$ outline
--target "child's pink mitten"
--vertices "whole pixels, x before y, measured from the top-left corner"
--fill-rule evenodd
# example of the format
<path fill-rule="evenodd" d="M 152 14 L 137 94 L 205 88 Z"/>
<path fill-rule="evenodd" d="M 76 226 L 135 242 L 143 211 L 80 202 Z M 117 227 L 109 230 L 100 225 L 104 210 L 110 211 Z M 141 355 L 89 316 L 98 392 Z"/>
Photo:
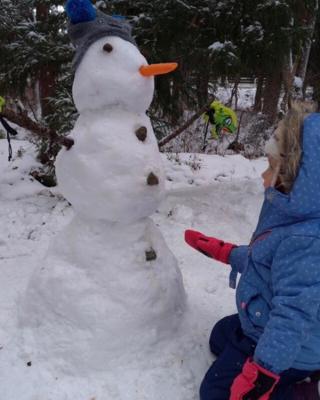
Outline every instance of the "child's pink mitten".
<path fill-rule="evenodd" d="M 232 249 L 237 246 L 233 244 L 225 242 L 219 239 L 212 237 L 208 237 L 199 232 L 191 230 L 185 230 L 185 240 L 190 246 L 209 257 L 213 258 L 221 262 L 228 264 L 229 256 Z"/>

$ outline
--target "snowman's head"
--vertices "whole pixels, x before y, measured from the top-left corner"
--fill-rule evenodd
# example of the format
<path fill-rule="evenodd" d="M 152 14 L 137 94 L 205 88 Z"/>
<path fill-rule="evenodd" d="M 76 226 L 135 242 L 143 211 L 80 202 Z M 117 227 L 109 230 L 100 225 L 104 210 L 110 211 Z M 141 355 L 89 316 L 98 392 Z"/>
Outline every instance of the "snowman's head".
<path fill-rule="evenodd" d="M 111 36 L 106 36 L 94 42 L 88 49 L 82 59 L 76 71 L 73 87 L 73 95 L 76 107 L 80 113 L 89 110 L 105 109 L 113 106 L 136 112 L 145 112 L 148 108 L 152 100 L 154 88 L 154 80 L 152 76 L 143 76 L 139 69 L 143 66 L 147 66 L 147 62 L 135 45 L 119 37 Z"/>
<path fill-rule="evenodd" d="M 95 9 L 90 0 L 68 0 L 66 4 L 66 10 L 70 20 L 69 33 L 76 50 L 74 61 L 74 66 L 76 70 L 73 88 L 73 96 L 77 109 L 81 113 L 87 110 L 102 110 L 113 106 L 136 112 L 146 112 L 152 100 L 154 87 L 154 75 L 166 73 L 176 68 L 177 64 L 158 64 L 149 66 L 137 47 L 132 35 L 130 26 L 124 21 L 109 16 Z"/>

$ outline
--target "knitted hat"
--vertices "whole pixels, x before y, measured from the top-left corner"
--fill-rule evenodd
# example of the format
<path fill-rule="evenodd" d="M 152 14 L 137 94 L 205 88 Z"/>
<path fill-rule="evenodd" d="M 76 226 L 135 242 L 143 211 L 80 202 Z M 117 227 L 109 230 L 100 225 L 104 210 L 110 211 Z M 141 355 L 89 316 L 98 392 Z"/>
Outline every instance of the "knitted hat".
<path fill-rule="evenodd" d="M 106 15 L 102 12 L 96 10 L 93 6 L 90 0 L 68 0 L 65 9 L 70 21 L 68 31 L 70 38 L 76 49 L 76 53 L 73 62 L 74 69 L 76 69 L 80 64 L 85 53 L 92 44 L 99 39 L 106 36 L 117 36 L 137 46 L 131 34 L 131 27 L 124 20 Z"/>

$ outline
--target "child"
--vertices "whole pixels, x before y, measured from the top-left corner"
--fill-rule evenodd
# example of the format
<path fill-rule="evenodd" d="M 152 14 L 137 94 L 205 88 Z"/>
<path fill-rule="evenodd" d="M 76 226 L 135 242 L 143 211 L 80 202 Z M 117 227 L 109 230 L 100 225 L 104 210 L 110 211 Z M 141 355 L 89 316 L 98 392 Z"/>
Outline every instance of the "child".
<path fill-rule="evenodd" d="M 320 114 L 313 113 L 306 117 L 301 111 L 292 109 L 280 124 L 275 133 L 275 137 L 269 141 L 266 147 L 270 167 L 262 174 L 265 188 L 265 197 L 257 227 L 248 246 L 236 246 L 191 230 L 185 231 L 185 239 L 188 244 L 208 256 L 231 265 L 230 283 L 234 288 L 237 273 L 242 273 L 236 292 L 237 314 L 223 318 L 214 326 L 210 339 L 210 349 L 217 357 L 205 376 L 200 389 L 201 400 L 264 400 L 319 399 L 316 382 L 296 384 L 320 369 Z"/>

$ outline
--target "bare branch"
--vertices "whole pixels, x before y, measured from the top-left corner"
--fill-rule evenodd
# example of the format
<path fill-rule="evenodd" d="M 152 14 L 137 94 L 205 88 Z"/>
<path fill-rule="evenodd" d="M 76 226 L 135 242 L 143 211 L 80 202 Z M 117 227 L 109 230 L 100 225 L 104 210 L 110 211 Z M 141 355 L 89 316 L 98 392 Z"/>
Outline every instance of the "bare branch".
<path fill-rule="evenodd" d="M 205 112 L 209 109 L 211 104 L 214 100 L 214 98 L 212 98 L 208 104 L 203 107 L 196 113 L 187 121 L 181 127 L 177 128 L 174 132 L 167 136 L 159 142 L 159 147 L 163 146 L 179 135 L 184 131 L 195 121 Z"/>
<path fill-rule="evenodd" d="M 17 113 L 9 109 L 4 109 L 1 114 L 4 118 L 17 125 L 25 129 L 42 138 L 46 138 L 55 143 L 65 146 L 69 150 L 73 146 L 74 142 L 72 138 L 70 138 L 58 135 L 55 131 L 38 123 L 34 121 L 25 113 Z"/>

